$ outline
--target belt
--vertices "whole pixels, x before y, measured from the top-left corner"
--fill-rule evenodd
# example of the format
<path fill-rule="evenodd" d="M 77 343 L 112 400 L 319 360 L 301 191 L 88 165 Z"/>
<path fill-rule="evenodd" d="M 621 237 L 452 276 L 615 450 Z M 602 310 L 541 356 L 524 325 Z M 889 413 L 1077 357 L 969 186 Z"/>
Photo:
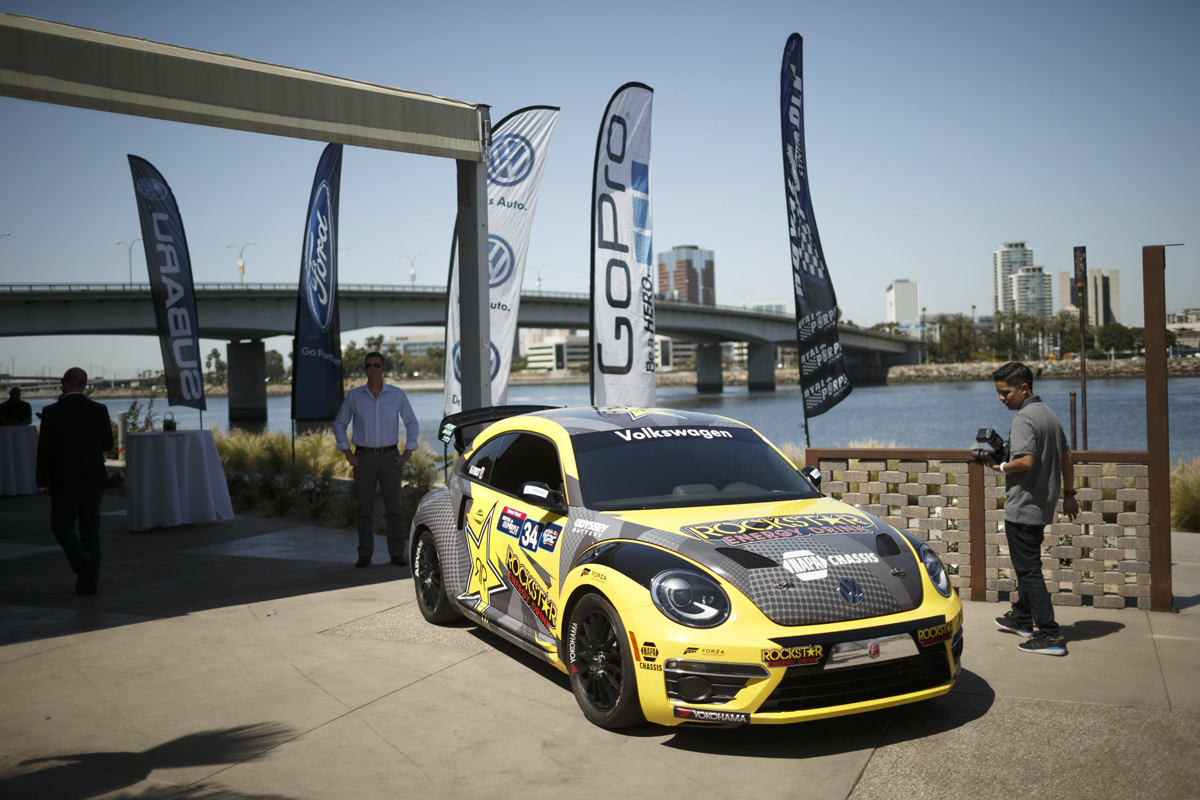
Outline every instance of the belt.
<path fill-rule="evenodd" d="M 386 453 L 394 450 L 398 450 L 398 445 L 390 445 L 392 446 L 375 448 L 362 446 L 356 446 L 355 453 L 362 452 L 377 454 Z"/>

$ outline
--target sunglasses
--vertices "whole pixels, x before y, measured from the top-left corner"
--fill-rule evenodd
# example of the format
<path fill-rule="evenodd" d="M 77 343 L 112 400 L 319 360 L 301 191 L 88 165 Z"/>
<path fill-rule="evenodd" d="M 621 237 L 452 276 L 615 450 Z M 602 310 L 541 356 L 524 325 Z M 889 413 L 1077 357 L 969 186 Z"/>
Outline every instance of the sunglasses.
<path fill-rule="evenodd" d="M 369 369 L 373 369 L 375 368 L 382 369 L 383 365 L 380 363 L 368 363 L 364 366 Z"/>

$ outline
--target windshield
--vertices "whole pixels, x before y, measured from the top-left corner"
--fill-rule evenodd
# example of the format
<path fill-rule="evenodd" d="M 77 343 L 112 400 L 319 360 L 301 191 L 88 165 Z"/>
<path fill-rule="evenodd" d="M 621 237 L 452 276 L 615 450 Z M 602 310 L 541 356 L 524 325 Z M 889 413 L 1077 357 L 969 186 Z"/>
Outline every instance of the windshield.
<path fill-rule="evenodd" d="M 795 469 L 757 434 L 746 428 L 716 428 L 656 427 L 595 432 L 572 436 L 585 506 L 597 510 L 652 509 L 778 501 L 821 496 Z"/>

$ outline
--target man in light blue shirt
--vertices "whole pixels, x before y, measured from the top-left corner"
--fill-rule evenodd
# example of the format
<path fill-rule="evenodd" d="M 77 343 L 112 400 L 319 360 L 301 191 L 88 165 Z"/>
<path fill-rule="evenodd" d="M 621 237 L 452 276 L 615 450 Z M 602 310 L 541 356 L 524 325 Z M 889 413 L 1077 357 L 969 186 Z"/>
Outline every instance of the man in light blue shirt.
<path fill-rule="evenodd" d="M 384 383 L 385 363 L 381 353 L 373 351 L 366 355 L 364 363 L 368 384 L 348 392 L 333 424 L 337 445 L 353 468 L 359 538 L 357 568 L 370 566 L 374 547 L 373 516 L 376 486 L 380 487 L 386 511 L 386 528 L 388 548 L 392 563 L 399 566 L 408 564 L 402 509 L 402 469 L 417 445 L 418 424 L 408 398 L 402 388 Z M 400 419 L 405 427 L 405 448 L 402 454 L 398 448 Z M 347 425 L 352 426 L 355 445 L 352 453 L 347 437 Z"/>

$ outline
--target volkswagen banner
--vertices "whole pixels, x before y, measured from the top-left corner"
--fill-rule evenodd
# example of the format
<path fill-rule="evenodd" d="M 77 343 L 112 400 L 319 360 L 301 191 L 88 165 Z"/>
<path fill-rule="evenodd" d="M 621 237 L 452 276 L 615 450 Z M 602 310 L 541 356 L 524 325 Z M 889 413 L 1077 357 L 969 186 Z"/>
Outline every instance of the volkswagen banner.
<path fill-rule="evenodd" d="M 641 83 L 628 83 L 616 91 L 604 112 L 598 136 L 593 179 L 591 219 L 591 317 L 590 321 L 592 402 L 597 406 L 620 405 L 651 407 L 655 404 L 655 279 L 652 246 L 651 185 L 650 155 L 653 89 Z"/>
<path fill-rule="evenodd" d="M 533 106 L 516 111 L 501 120 L 493 130 L 493 140 L 488 152 L 488 226 L 490 325 L 490 353 L 492 405 L 506 405 L 524 268 L 539 191 L 545 167 L 547 154 L 559 109 L 545 106 Z M 444 413 L 448 415 L 461 410 L 461 369 L 459 307 L 459 279 L 452 252 L 447 311 Z"/>
<path fill-rule="evenodd" d="M 193 280 L 188 247 L 180 213 L 171 189 L 153 165 L 137 156 L 128 155 L 134 186 L 164 367 L 169 406 L 181 405 L 206 410 Z"/>
<path fill-rule="evenodd" d="M 343 385 L 339 312 L 337 300 L 337 230 L 342 144 L 327 145 L 320 159 L 312 187 L 303 237 L 292 368 L 292 418 L 296 420 L 327 420 L 335 417 L 343 400 Z"/>
<path fill-rule="evenodd" d="M 804 137 L 802 75 L 802 36 L 793 33 L 787 43 L 782 64 L 781 85 L 782 139 L 786 198 L 797 323 L 798 352 L 805 418 L 816 416 L 829 410 L 850 393 L 851 386 L 846 375 L 837 328 L 837 300 L 818 235 L 808 183 Z"/>

